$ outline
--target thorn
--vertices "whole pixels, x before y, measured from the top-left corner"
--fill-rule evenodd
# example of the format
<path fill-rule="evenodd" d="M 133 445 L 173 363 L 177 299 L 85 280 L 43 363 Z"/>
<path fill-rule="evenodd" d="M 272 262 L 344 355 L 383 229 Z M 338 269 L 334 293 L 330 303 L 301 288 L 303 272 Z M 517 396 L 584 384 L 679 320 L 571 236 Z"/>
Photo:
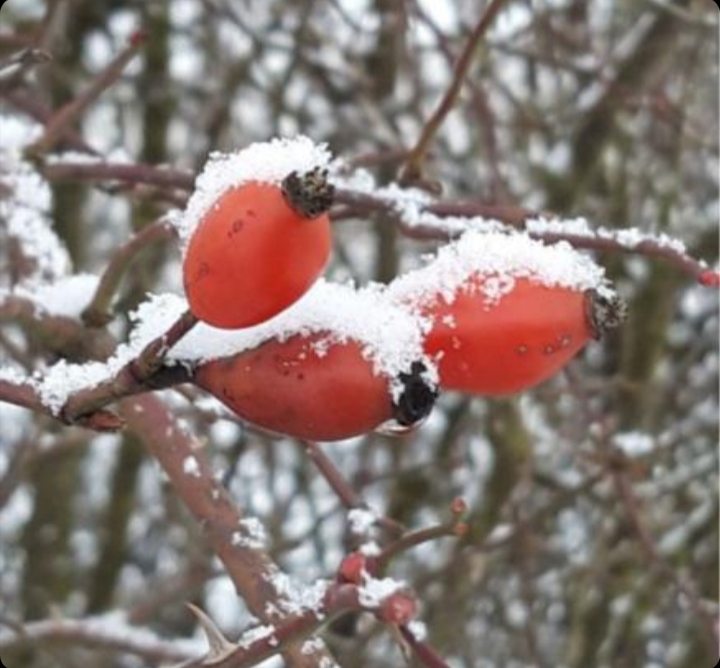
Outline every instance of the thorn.
<path fill-rule="evenodd" d="M 186 603 L 187 608 L 195 615 L 206 636 L 209 647 L 209 651 L 201 665 L 211 666 L 212 664 L 225 658 L 239 648 L 236 645 L 227 640 L 220 630 L 204 611 L 191 603 Z"/>

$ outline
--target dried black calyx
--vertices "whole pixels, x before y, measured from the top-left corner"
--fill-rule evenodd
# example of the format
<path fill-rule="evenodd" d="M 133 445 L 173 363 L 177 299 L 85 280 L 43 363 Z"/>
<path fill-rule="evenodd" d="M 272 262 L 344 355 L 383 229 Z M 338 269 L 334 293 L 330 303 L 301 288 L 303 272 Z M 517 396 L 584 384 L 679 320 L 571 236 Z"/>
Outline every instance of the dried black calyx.
<path fill-rule="evenodd" d="M 402 391 L 397 401 L 393 403 L 393 417 L 401 426 L 411 426 L 424 419 L 430 413 L 438 393 L 435 385 L 424 376 L 427 370 L 425 364 L 416 361 L 411 364 L 410 373 L 403 372 L 398 375 L 398 379 L 402 386 Z"/>
<path fill-rule="evenodd" d="M 614 293 L 609 295 L 603 294 L 595 290 L 588 290 L 585 294 L 585 306 L 587 319 L 594 338 L 599 339 L 609 331 L 619 328 L 627 318 L 628 310 L 626 302 L 618 295 Z"/>
<path fill-rule="evenodd" d="M 313 219 L 329 210 L 333 202 L 335 187 L 327 181 L 328 170 L 317 167 L 310 171 L 299 175 L 295 170 L 282 180 L 282 192 L 287 202 L 298 214 L 307 219 Z"/>

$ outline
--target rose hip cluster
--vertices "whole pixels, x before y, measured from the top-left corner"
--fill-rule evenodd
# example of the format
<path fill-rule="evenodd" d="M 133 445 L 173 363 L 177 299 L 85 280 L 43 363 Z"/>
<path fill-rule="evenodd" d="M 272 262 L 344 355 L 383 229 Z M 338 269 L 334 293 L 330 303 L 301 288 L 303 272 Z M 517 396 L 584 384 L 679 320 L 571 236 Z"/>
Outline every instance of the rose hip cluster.
<path fill-rule="evenodd" d="M 409 278 L 401 276 L 387 287 L 387 298 L 422 323 L 422 354 L 391 378 L 376 368 L 360 340 L 299 327 L 232 355 L 198 363 L 193 374 L 194 383 L 211 393 L 242 418 L 272 431 L 313 440 L 338 440 L 368 432 L 390 422 L 407 429 L 423 420 L 431 410 L 438 388 L 482 395 L 499 395 L 523 391 L 551 377 L 585 346 L 621 320 L 620 304 L 612 292 L 543 283 L 530 277 L 510 276 L 505 289 L 493 304 L 488 302 L 485 275 L 479 270 L 453 285 L 432 285 L 433 265 L 414 271 L 413 285 L 422 284 L 424 271 L 428 278 L 425 289 L 403 289 Z M 325 171 L 317 168 L 301 174 L 293 171 L 278 183 L 247 181 L 225 190 L 200 219 L 187 243 L 183 265 L 184 286 L 192 313 L 207 324 L 222 329 L 243 329 L 263 324 L 295 304 L 317 281 L 329 258 L 332 243 L 328 212 L 334 196 Z"/>

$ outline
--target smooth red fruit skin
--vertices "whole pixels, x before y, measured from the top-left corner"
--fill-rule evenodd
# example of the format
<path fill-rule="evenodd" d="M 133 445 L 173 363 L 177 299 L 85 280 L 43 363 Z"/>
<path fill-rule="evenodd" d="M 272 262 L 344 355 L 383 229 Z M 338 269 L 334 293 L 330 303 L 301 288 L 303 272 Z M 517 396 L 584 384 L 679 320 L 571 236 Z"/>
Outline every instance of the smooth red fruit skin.
<path fill-rule="evenodd" d="M 338 577 L 339 581 L 358 585 L 362 584 L 364 578 L 368 572 L 368 559 L 366 555 L 356 551 L 349 554 L 344 557 L 340 565 L 338 572 Z"/>
<path fill-rule="evenodd" d="M 322 272 L 329 257 L 331 246 L 330 222 L 326 213 L 311 219 L 304 218 L 288 204 L 279 185 L 250 182 L 225 192 L 204 216 L 190 240 L 183 263 L 183 280 L 191 311 L 204 322 L 220 328 L 244 328 L 261 323 L 289 307 L 307 291 Z"/>
<path fill-rule="evenodd" d="M 326 441 L 339 440 L 369 432 L 393 416 L 393 407 L 387 378 L 373 373 L 371 362 L 364 358 L 359 345 L 352 341 L 330 344 L 323 356 L 319 356 L 312 345 L 322 338 L 319 334 L 308 337 L 297 335 L 283 342 L 273 339 L 256 348 L 201 365 L 195 372 L 195 383 L 208 391 L 241 417 L 261 427 L 284 434 L 301 438 Z"/>
<path fill-rule="evenodd" d="M 438 296 L 419 310 L 432 318 L 432 326 L 425 340 L 425 351 L 438 361 L 440 388 L 483 395 L 505 395 L 525 390 L 553 376 L 594 337 L 587 315 L 586 296 L 581 291 L 558 287 L 549 287 L 519 277 L 510 291 L 495 304 L 487 304 L 485 294 L 471 286 L 458 291 L 453 302 L 449 304 Z"/>

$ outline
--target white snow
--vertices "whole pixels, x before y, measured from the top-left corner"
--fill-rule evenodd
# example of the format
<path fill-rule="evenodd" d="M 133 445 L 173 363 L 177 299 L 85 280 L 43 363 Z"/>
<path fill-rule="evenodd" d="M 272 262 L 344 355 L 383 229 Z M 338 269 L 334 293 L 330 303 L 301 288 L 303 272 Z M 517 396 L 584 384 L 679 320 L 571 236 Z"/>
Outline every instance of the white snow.
<path fill-rule="evenodd" d="M 25 257 L 35 263 L 32 278 L 47 281 L 66 274 L 70 268 L 70 259 L 66 250 L 52 230 L 48 215 L 50 204 L 50 189 L 37 172 L 27 163 L 15 156 L 0 150 L 0 184 L 9 190 L 9 194 L 0 197 L 0 220 L 4 221 L 8 236 L 18 243 Z M 0 125 L 4 120 L 0 116 Z"/>
<path fill-rule="evenodd" d="M 484 234 L 469 230 L 456 241 L 441 248 L 426 266 L 398 277 L 389 287 L 389 294 L 400 303 L 410 303 L 426 300 L 436 295 L 450 303 L 471 277 L 478 282 L 476 288 L 484 294 L 487 305 L 491 306 L 512 290 L 517 278 L 527 278 L 549 287 L 557 286 L 582 291 L 589 289 L 609 291 L 604 278 L 604 269 L 563 241 L 549 246 L 520 233 L 506 234 Z"/>
<path fill-rule="evenodd" d="M 613 444 L 630 457 L 638 457 L 646 455 L 652 452 L 655 448 L 655 440 L 650 434 L 634 431 L 615 434 L 613 438 Z"/>
<path fill-rule="evenodd" d="M 38 309 L 47 315 L 68 317 L 78 319 L 84 309 L 88 305 L 96 290 L 99 282 L 99 277 L 92 274 L 80 273 L 58 278 L 54 282 L 40 283 L 28 286 L 23 284 L 16 287 L 10 294 L 26 298 L 35 303 Z M 0 292 L 0 301 L 3 296 Z"/>
<path fill-rule="evenodd" d="M 264 548 L 267 540 L 265 529 L 259 518 L 249 517 L 243 519 L 238 522 L 240 529 L 232 533 L 231 542 L 233 546 L 259 550 Z"/>
<path fill-rule="evenodd" d="M 199 463 L 196 457 L 192 456 L 187 456 L 183 462 L 183 472 L 187 475 L 194 477 L 200 477 L 200 470 Z"/>
<path fill-rule="evenodd" d="M 396 207 L 400 215 L 401 222 L 408 228 L 426 228 L 442 232 L 449 238 L 455 238 L 467 231 L 475 231 L 481 233 L 509 232 L 513 229 L 500 221 L 479 216 L 458 216 L 448 215 L 440 216 L 427 210 L 415 210 L 406 204 L 400 207 Z"/>
<path fill-rule="evenodd" d="M 300 614 L 309 610 L 320 614 L 327 590 L 330 584 L 327 580 L 318 579 L 309 584 L 301 582 L 278 570 L 274 570 L 266 576 L 266 580 L 273 586 L 278 596 L 277 606 L 269 603 L 269 608 L 275 610 L 279 607 L 281 612 L 288 615 Z"/>
<path fill-rule="evenodd" d="M 0 381 L 3 381 L 14 384 L 24 384 L 29 380 L 25 374 L 17 368 L 9 366 L 0 366 Z"/>
<path fill-rule="evenodd" d="M 111 149 L 106 155 L 96 155 L 91 153 L 76 151 L 68 151 L 52 154 L 46 157 L 46 162 L 51 165 L 54 164 L 84 164 L 88 165 L 99 164 L 121 164 L 128 165 L 134 162 L 132 158 L 125 148 L 119 147 Z"/>
<path fill-rule="evenodd" d="M 420 642 L 424 641 L 427 637 L 427 626 L 422 622 L 418 620 L 412 620 L 407 625 L 408 629 L 416 640 Z"/>
<path fill-rule="evenodd" d="M 119 357 L 113 357 L 108 363 L 94 362 L 83 364 L 73 364 L 63 360 L 43 371 L 38 373 L 33 379 L 33 384 L 38 392 L 42 403 L 55 415 L 59 414 L 69 395 L 86 388 L 93 387 L 112 376 L 123 365 Z"/>
<path fill-rule="evenodd" d="M 316 652 L 320 652 L 325 650 L 326 646 L 323 640 L 319 637 L 313 637 L 304 641 L 301 647 L 301 654 L 308 655 L 314 654 Z"/>
<path fill-rule="evenodd" d="M 651 242 L 660 247 L 667 248 L 679 253 L 686 253 L 687 249 L 684 243 L 663 233 L 659 234 L 653 234 L 634 228 L 613 229 L 601 226 L 593 228 L 585 218 L 563 219 L 538 217 L 527 220 L 525 226 L 526 231 L 531 234 L 560 234 L 610 240 L 614 241 L 628 250 L 633 250 L 640 244 L 644 242 Z"/>
<path fill-rule="evenodd" d="M 258 641 L 273 637 L 276 630 L 274 626 L 270 625 L 262 625 L 250 629 L 244 632 L 237 642 L 238 646 L 244 649 L 246 649 Z"/>
<path fill-rule="evenodd" d="M 77 619 L 67 619 L 58 616 L 23 624 L 24 633 L 37 642 L 65 634 L 91 638 L 96 642 L 122 646 L 126 652 L 143 653 L 163 652 L 174 655 L 191 657 L 203 652 L 203 645 L 200 641 L 192 639 L 176 638 L 169 640 L 162 638 L 148 628 L 131 625 L 123 612 L 116 611 L 107 614 Z M 0 644 L 11 643 L 16 631 L 12 629 L 0 628 Z"/>
<path fill-rule="evenodd" d="M 380 547 L 377 542 L 373 541 L 367 541 L 359 546 L 358 551 L 364 555 L 370 557 L 374 557 L 380 555 L 382 551 Z"/>
<path fill-rule="evenodd" d="M 406 583 L 390 578 L 385 578 L 379 579 L 366 575 L 363 583 L 358 590 L 360 604 L 365 607 L 372 609 L 380 606 L 384 600 L 394 593 L 407 588 Z"/>
<path fill-rule="evenodd" d="M 180 238 L 186 245 L 203 216 L 207 213 L 220 196 L 228 190 L 250 181 L 269 183 L 279 183 L 292 171 L 305 172 L 317 167 L 327 167 L 330 162 L 330 153 L 325 144 L 316 144 L 307 137 L 300 135 L 293 138 L 276 138 L 268 142 L 254 143 L 236 153 L 228 153 L 212 152 L 203 170 L 198 176 L 195 183 L 195 189 L 188 202 L 184 212 L 175 212 L 169 219 L 177 227 Z"/>
<path fill-rule="evenodd" d="M 359 536 L 365 536 L 374 525 L 377 520 L 377 514 L 370 510 L 363 508 L 354 508 L 349 511 L 347 515 L 347 519 L 350 531 Z"/>
<path fill-rule="evenodd" d="M 14 242 L 23 257 L 29 264 L 19 283 L 13 286 L 12 293 L 0 291 L 0 301 L 5 296 L 13 293 L 32 300 L 43 312 L 53 315 L 77 316 L 89 299 L 96 284 L 96 279 L 85 274 L 74 277 L 67 277 L 71 267 L 69 254 L 53 230 L 49 216 L 51 205 L 51 189 L 33 166 L 23 159 L 22 149 L 36 139 L 41 133 L 40 126 L 7 116 L 0 115 L 0 216 L 0 244 L 4 247 L 8 240 Z"/>
<path fill-rule="evenodd" d="M 199 362 L 230 356 L 253 348 L 270 339 L 285 340 L 294 335 L 324 334 L 315 346 L 315 353 L 322 356 L 329 345 L 353 340 L 361 344 L 366 358 L 372 362 L 376 373 L 394 377 L 402 371 L 407 371 L 414 360 L 424 360 L 429 370 L 432 366 L 424 357 L 422 346 L 422 331 L 427 324 L 416 316 L 394 304 L 388 299 L 382 286 L 374 284 L 358 289 L 350 285 L 330 283 L 320 279 L 303 298 L 274 318 L 257 326 L 240 330 L 222 330 L 200 323 L 173 347 L 168 356 L 170 360 Z M 188 308 L 184 298 L 172 295 L 162 295 L 151 298 L 140 306 L 135 316 L 138 324 L 130 340 L 135 347 L 145 344 L 165 331 Z M 428 378 L 434 379 L 433 371 Z"/>

